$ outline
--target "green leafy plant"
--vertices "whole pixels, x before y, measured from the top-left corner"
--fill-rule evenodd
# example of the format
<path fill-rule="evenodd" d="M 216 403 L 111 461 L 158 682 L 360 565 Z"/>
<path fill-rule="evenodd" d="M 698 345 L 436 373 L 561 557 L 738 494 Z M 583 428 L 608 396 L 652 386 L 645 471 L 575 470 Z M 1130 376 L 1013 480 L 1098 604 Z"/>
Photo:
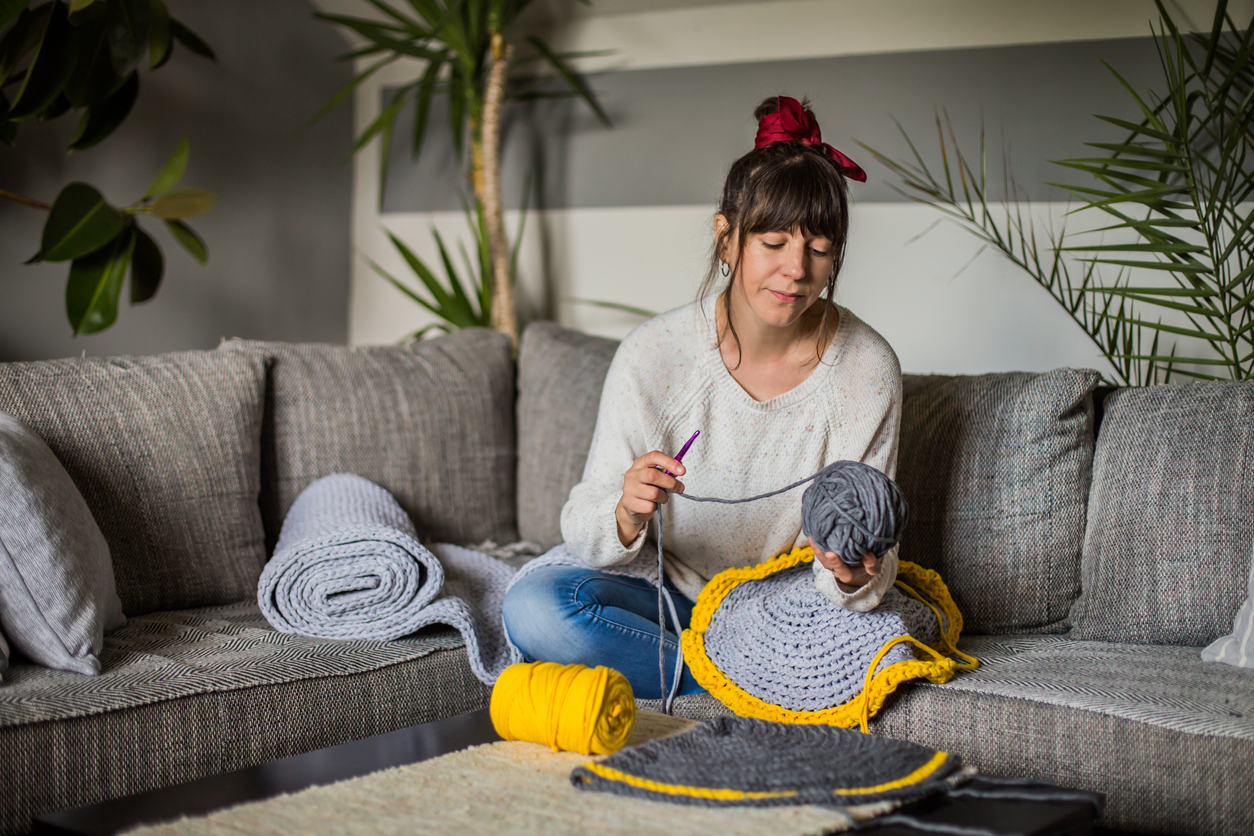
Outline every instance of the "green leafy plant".
<path fill-rule="evenodd" d="M 167 64 L 177 42 L 193 53 L 213 60 L 213 50 L 186 26 L 171 17 L 163 0 L 80 0 L 33 3 L 28 0 L 0 0 L 0 141 L 13 145 L 22 123 L 51 121 L 73 111 L 80 115 L 67 151 L 79 153 L 105 140 L 126 120 L 139 94 L 141 65 L 145 56 L 150 72 Z M 175 188 L 187 167 L 190 145 L 183 139 L 141 199 L 123 208 L 113 207 L 95 187 L 78 181 L 65 186 L 50 204 L 0 189 L 0 198 L 48 212 L 38 252 L 28 262 L 70 262 L 66 293 L 66 314 L 75 335 L 101 331 L 115 323 L 122 286 L 129 269 L 132 304 L 153 298 L 164 274 L 164 255 L 154 239 L 136 222 L 139 215 L 148 214 L 164 220 L 173 237 L 203 264 L 209 255 L 202 239 L 183 221 L 212 209 L 217 197 L 201 189 Z"/>
<path fill-rule="evenodd" d="M 341 57 L 348 60 L 373 59 L 325 105 L 319 116 L 345 101 L 362 83 L 386 66 L 407 57 L 424 63 L 419 77 L 397 88 L 377 118 L 354 140 L 354 153 L 378 137 L 382 144 L 378 191 L 382 201 L 392 135 L 399 113 L 412 100 L 414 109 L 412 156 L 419 157 L 426 134 L 431 104 L 435 96 L 446 96 L 454 145 L 460 154 L 467 144 L 470 151 L 469 180 L 481 220 L 477 236 L 488 247 L 482 280 L 492 285 L 487 314 L 493 327 L 517 341 L 511 249 L 504 228 L 500 181 L 500 118 L 504 100 L 577 96 L 587 103 L 607 127 L 611 122 L 585 80 L 571 67 L 571 60 L 591 53 L 558 54 L 537 36 L 526 39 L 533 54 L 515 61 L 515 45 L 507 31 L 532 0 L 408 0 L 405 7 L 382 0 L 363 0 L 383 16 L 379 19 L 321 13 L 316 17 L 348 29 L 365 39 L 368 44 Z M 553 67 L 563 86 L 556 89 L 533 78 L 521 84 L 509 84 L 511 72 L 536 60 Z"/>
<path fill-rule="evenodd" d="M 1139 122 L 1101 115 L 1097 118 L 1128 132 L 1121 143 L 1087 143 L 1102 155 L 1053 162 L 1092 177 L 1091 185 L 1054 184 L 1080 201 L 1076 209 L 1102 212 L 1114 222 L 1068 240 L 1065 227 L 1038 235 L 1030 205 L 1020 194 L 1003 154 L 1005 188 L 998 208 L 989 195 L 983 132 L 976 169 L 958 149 L 952 127 L 938 115 L 937 124 L 943 171 L 934 174 L 903 130 L 913 158 L 902 162 L 863 144 L 868 151 L 903 178 L 902 194 L 941 210 L 1027 272 L 1058 301 L 1110 361 L 1119 383 L 1136 386 L 1169 381 L 1174 374 L 1203 379 L 1254 379 L 1254 232 L 1254 26 L 1238 26 L 1220 0 L 1210 32 L 1185 36 L 1159 1 L 1160 23 L 1155 33 L 1166 93 L 1141 96 L 1113 67 L 1107 66 L 1142 114 Z M 1182 344 L 1197 349 L 1197 356 L 1180 354 Z"/>

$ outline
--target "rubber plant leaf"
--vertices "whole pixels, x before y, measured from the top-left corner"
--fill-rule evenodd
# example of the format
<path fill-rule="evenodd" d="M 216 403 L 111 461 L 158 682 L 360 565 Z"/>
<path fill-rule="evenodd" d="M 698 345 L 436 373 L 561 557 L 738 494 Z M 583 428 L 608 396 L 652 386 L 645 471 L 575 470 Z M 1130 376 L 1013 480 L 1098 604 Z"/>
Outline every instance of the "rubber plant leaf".
<path fill-rule="evenodd" d="M 97 144 L 113 133 L 129 115 L 135 103 L 139 90 L 139 78 L 137 70 L 132 72 L 123 85 L 113 94 L 100 103 L 90 106 L 84 113 L 69 147 L 72 150 L 83 150 Z"/>
<path fill-rule="evenodd" d="M 73 13 L 80 11 L 91 5 L 96 0 L 70 0 L 70 11 Z"/>
<path fill-rule="evenodd" d="M 169 190 L 157 198 L 149 207 L 153 215 L 168 220 L 179 220 L 199 216 L 211 210 L 217 202 L 217 196 L 212 192 L 197 188 L 184 188 Z"/>
<path fill-rule="evenodd" d="M 171 18 L 164 0 L 150 0 L 148 37 L 149 59 L 150 69 L 158 69 L 167 62 L 172 52 Z"/>
<path fill-rule="evenodd" d="M 29 0 L 0 0 L 0 31 L 2 31 L 17 20 L 21 13 L 29 4 Z"/>
<path fill-rule="evenodd" d="M 143 303 L 155 296 L 162 280 L 164 269 L 164 257 L 159 247 L 151 237 L 142 230 L 137 228 L 135 244 L 131 265 L 130 299 L 132 304 Z"/>
<path fill-rule="evenodd" d="M 158 174 L 143 196 L 144 198 L 155 197 L 167 192 L 180 180 L 184 173 L 189 160 L 190 146 L 188 138 L 182 138 L 175 150 L 167 160 Z"/>
<path fill-rule="evenodd" d="M 115 71 L 110 51 L 106 3 L 100 2 L 90 6 L 75 16 L 74 26 L 78 33 L 77 56 L 72 74 L 65 88 L 65 93 L 75 107 L 86 107 L 104 100 L 121 87 L 126 78 Z"/>
<path fill-rule="evenodd" d="M 211 60 L 216 60 L 216 56 L 211 47 L 191 30 L 176 19 L 171 18 L 169 23 L 171 35 L 191 51 L 196 54 Z"/>
<path fill-rule="evenodd" d="M 110 244 L 86 256 L 73 260 L 66 289 L 66 310 L 69 321 L 75 335 L 96 333 L 106 329 L 116 321 L 118 304 L 124 279 L 133 254 L 136 238 L 134 227 L 130 227 L 117 236 Z"/>
<path fill-rule="evenodd" d="M 209 256 L 206 244 L 192 228 L 181 221 L 169 219 L 166 223 L 168 230 L 175 239 L 202 265 L 207 263 Z"/>
<path fill-rule="evenodd" d="M 16 96 L 8 118 L 15 121 L 38 114 L 54 102 L 64 89 L 74 69 L 74 57 L 77 50 L 77 30 L 68 23 L 68 8 L 64 3 L 56 2 L 31 65 Z"/>
<path fill-rule="evenodd" d="M 38 254 L 28 262 L 43 261 L 59 262 L 79 258 L 106 245 L 122 232 L 125 222 L 122 214 L 107 203 L 99 191 L 86 183 L 74 182 L 63 188 L 54 202 L 43 230 L 41 248 Z"/>
<path fill-rule="evenodd" d="M 135 68 L 143 51 L 147 47 L 148 41 L 150 0 L 108 0 L 106 17 L 111 60 L 115 71 L 120 76 L 125 77 Z"/>

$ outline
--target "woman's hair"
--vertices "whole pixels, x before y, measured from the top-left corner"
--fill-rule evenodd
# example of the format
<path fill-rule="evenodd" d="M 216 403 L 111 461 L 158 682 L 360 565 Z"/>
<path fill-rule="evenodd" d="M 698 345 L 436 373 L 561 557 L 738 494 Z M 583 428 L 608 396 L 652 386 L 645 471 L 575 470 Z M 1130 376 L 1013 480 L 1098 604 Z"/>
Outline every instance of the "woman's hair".
<path fill-rule="evenodd" d="M 734 162 L 728 173 L 717 211 L 727 219 L 728 224 L 715 242 L 707 271 L 698 292 L 698 298 L 704 298 L 714 290 L 720 279 L 720 253 L 734 236 L 739 246 L 730 263 L 730 273 L 716 303 L 723 306 L 728 327 L 740 347 L 730 309 L 730 288 L 739 268 L 748 234 L 798 230 L 807 235 L 821 235 L 831 242 L 834 261 L 821 302 L 824 308 L 819 330 L 816 351 L 821 359 L 830 308 L 826 301 L 832 298 L 844 255 L 848 229 L 848 198 L 845 178 L 821 145 L 811 145 L 798 141 L 780 141 L 752 150 Z M 779 110 L 779 99 L 773 97 L 763 101 L 753 112 L 756 122 Z M 801 104 L 808 115 L 813 116 L 807 100 Z"/>

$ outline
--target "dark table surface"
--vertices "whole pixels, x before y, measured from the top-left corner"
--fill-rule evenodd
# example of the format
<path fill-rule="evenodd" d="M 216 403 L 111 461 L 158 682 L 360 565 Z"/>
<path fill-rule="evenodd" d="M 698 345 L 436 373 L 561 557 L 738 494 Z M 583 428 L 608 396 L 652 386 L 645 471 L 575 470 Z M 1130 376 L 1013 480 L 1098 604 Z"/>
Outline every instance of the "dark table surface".
<path fill-rule="evenodd" d="M 248 801 L 258 800 L 420 761 L 475 745 L 499 740 L 484 709 L 215 776 L 97 804 L 40 815 L 34 820 L 34 836 L 109 836 L 137 826 L 206 813 Z M 1093 808 L 1089 804 L 942 798 L 923 801 L 909 808 L 910 813 L 930 822 L 985 828 L 989 833 L 1025 836 L 1086 836 L 1094 832 Z M 917 836 L 921 831 L 893 825 L 859 831 L 874 836 Z"/>

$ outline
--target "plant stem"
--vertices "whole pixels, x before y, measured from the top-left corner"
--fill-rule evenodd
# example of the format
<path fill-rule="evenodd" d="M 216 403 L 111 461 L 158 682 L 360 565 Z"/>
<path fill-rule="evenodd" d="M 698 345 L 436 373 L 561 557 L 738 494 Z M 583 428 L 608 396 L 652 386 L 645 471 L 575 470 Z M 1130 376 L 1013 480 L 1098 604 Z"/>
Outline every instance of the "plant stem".
<path fill-rule="evenodd" d="M 494 329 L 507 335 L 513 345 L 517 347 L 517 327 L 513 301 L 510 249 L 504 227 L 501 194 L 499 150 L 500 142 L 500 116 L 509 64 L 514 50 L 500 32 L 493 32 L 491 43 L 492 64 L 486 83 L 481 130 L 481 169 L 476 188 L 484 214 L 493 268 L 494 289 L 491 315 Z"/>
<path fill-rule="evenodd" d="M 34 208 L 41 209 L 47 211 L 51 209 L 51 205 L 32 199 L 28 198 L 0 189 L 0 198 L 4 198 L 14 202 Z"/>

